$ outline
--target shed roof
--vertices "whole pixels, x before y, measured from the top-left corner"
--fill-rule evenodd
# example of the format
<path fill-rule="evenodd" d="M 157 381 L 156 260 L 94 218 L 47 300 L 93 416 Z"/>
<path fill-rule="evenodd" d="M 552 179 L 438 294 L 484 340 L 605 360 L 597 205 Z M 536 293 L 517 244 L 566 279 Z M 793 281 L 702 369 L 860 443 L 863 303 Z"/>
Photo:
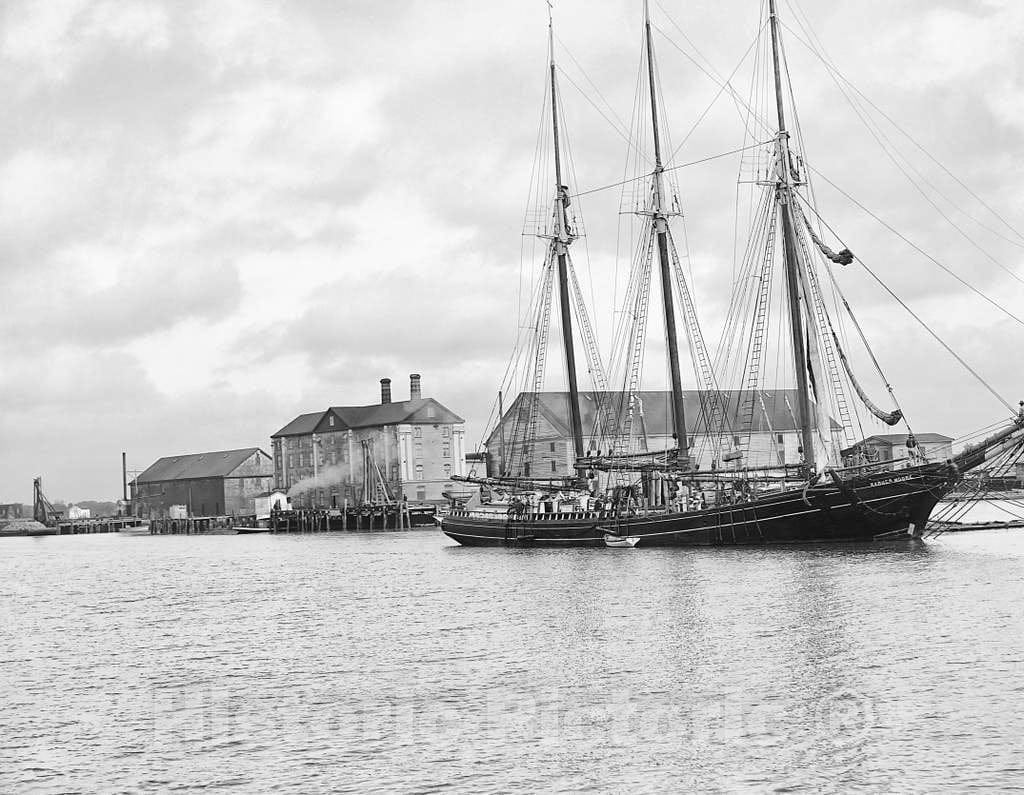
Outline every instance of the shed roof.
<path fill-rule="evenodd" d="M 753 433 L 798 431 L 800 419 L 798 393 L 795 389 L 760 390 L 754 405 L 753 417 L 749 416 L 752 392 L 748 390 L 720 390 L 724 399 L 726 415 L 734 425 L 746 427 L 746 422 L 751 422 Z M 647 435 L 655 436 L 670 436 L 673 432 L 671 418 L 671 392 L 664 390 L 649 390 L 635 393 L 642 407 Z M 539 392 L 541 414 L 550 422 L 560 436 L 571 437 L 569 425 L 569 397 L 567 392 Z M 585 435 L 594 427 L 600 399 L 611 400 L 616 413 L 628 396 L 623 392 L 588 392 L 580 392 L 581 418 Z M 702 390 L 684 390 L 683 399 L 688 433 L 702 433 L 704 424 L 702 402 L 707 393 Z M 535 393 L 521 393 L 505 413 L 506 420 L 513 418 L 523 405 L 525 395 Z M 832 430 L 841 430 L 841 426 L 833 419 L 831 423 Z"/>
<path fill-rule="evenodd" d="M 159 459 L 135 479 L 138 483 L 222 477 L 228 476 L 251 456 L 258 452 L 269 459 L 269 455 L 256 446 L 242 449 L 163 457 Z"/>

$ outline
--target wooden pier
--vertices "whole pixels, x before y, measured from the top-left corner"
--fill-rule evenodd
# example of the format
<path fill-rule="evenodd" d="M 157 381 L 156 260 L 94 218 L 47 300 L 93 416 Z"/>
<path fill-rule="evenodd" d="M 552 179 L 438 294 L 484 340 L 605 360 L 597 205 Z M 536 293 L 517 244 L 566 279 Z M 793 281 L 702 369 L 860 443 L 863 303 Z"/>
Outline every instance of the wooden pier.
<path fill-rule="evenodd" d="M 56 535 L 71 535 L 95 533 L 106 533 L 119 532 L 126 528 L 139 527 L 146 524 L 145 520 L 135 517 L 123 517 L 119 518 L 104 518 L 60 521 L 56 526 Z"/>
<path fill-rule="evenodd" d="M 305 509 L 273 511 L 269 518 L 254 515 L 234 516 L 210 516 L 175 519 L 169 518 L 155 518 L 148 520 L 150 535 L 165 535 L 222 534 L 263 532 L 276 533 L 313 533 L 351 531 L 398 531 L 433 526 L 436 509 L 434 505 L 410 505 L 404 501 L 400 503 L 368 505 L 338 509 Z"/>
<path fill-rule="evenodd" d="M 16 521 L 6 525 L 0 526 L 0 536 L 57 536 L 106 533 L 119 532 L 128 528 L 144 527 L 148 521 L 135 517 L 119 517 L 72 520 L 62 520 L 48 526 L 43 525 L 34 521 Z"/>
<path fill-rule="evenodd" d="M 399 531 L 433 526 L 437 506 L 429 505 L 410 505 L 404 501 L 399 503 L 368 505 L 338 509 L 303 509 L 272 512 L 270 519 L 270 533 L 289 533 L 355 531 Z"/>
<path fill-rule="evenodd" d="M 238 527 L 248 528 L 256 528 L 258 518 L 254 515 L 236 516 L 223 515 L 219 516 L 206 516 L 183 518 L 156 517 L 149 520 L 150 535 L 158 535 L 233 534 Z"/>

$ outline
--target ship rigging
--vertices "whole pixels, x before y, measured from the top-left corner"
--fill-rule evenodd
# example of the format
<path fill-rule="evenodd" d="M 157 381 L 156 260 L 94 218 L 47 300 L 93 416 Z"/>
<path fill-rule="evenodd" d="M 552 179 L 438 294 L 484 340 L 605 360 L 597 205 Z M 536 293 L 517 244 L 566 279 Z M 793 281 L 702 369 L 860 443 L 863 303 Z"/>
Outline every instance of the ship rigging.
<path fill-rule="evenodd" d="M 765 72 L 771 90 L 752 93 L 774 113 L 743 101 L 746 111 L 739 183 L 750 186 L 750 228 L 718 347 L 712 356 L 698 318 L 694 293 L 670 227 L 682 214 L 677 186 L 668 184 L 663 145 L 665 137 L 650 12 L 645 2 L 641 72 L 646 80 L 633 120 L 649 114 L 649 147 L 640 140 L 638 127 L 630 131 L 631 150 L 639 175 L 623 182 L 623 201 L 642 223 L 606 374 L 568 251 L 577 226 L 570 216 L 571 195 L 563 174 L 553 27 L 549 19 L 551 125 L 555 186 L 545 260 L 533 305 L 526 359 L 532 368 L 507 440 L 503 441 L 499 477 L 478 479 L 504 492 L 504 499 L 454 510 L 442 523 L 443 532 L 463 544 L 607 545 L 614 547 L 707 544 L 750 544 L 863 540 L 923 534 L 934 505 L 963 479 L 963 472 L 986 464 L 1004 467 L 1024 447 L 1024 408 L 1012 411 L 1004 426 L 947 460 L 931 461 L 918 449 L 909 422 L 833 271 L 857 261 L 849 247 L 828 245 L 825 230 L 837 237 L 818 211 L 789 81 L 775 0 L 769 0 L 755 50 L 755 72 Z M 558 291 L 575 475 L 557 481 L 532 470 L 555 283 Z M 648 449 L 641 396 L 652 288 L 660 292 L 672 441 L 665 449 Z M 840 461 L 839 448 L 863 428 L 861 410 L 885 425 L 906 424 L 909 460 L 903 469 L 885 463 Z M 796 461 L 786 461 L 778 450 L 755 450 L 753 429 L 771 414 L 764 404 L 765 384 L 794 384 L 794 404 L 785 403 L 801 438 Z M 585 441 L 572 326 L 575 315 L 595 390 L 589 446 Z M 879 407 L 851 363 L 850 340 L 859 341 L 893 407 Z M 680 326 L 694 381 L 700 391 L 698 417 L 688 427 L 684 402 Z M 723 383 L 739 387 L 736 401 L 724 399 Z M 767 355 L 774 335 L 776 358 Z"/>

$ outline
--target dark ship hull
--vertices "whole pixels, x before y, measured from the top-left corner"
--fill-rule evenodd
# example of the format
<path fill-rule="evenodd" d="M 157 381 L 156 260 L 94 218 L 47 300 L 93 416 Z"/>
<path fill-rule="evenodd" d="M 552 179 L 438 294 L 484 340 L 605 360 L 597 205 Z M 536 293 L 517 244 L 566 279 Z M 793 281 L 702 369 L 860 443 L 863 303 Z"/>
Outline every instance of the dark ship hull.
<path fill-rule="evenodd" d="M 837 480 L 823 480 L 815 485 L 764 495 L 757 500 L 682 513 L 651 512 L 627 517 L 617 517 L 611 513 L 529 514 L 525 518 L 488 516 L 472 511 L 454 511 L 442 520 L 441 528 L 445 534 L 462 545 L 524 545 L 550 547 L 604 547 L 606 534 L 637 539 L 636 546 L 751 545 L 870 541 L 896 535 L 919 535 L 936 503 L 960 480 L 960 470 L 950 463 L 937 463 Z"/>

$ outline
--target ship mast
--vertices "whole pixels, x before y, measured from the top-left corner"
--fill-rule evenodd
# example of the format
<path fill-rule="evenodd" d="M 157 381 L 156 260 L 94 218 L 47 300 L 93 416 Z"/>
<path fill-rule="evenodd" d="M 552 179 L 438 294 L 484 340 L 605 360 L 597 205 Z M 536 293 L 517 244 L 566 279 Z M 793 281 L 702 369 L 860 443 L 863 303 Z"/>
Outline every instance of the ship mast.
<path fill-rule="evenodd" d="M 781 210 L 784 241 L 784 254 L 792 343 L 797 383 L 802 441 L 804 460 L 808 467 L 814 468 L 813 430 L 816 424 L 812 416 L 813 408 L 809 400 L 807 354 L 804 341 L 804 329 L 799 290 L 799 266 L 791 206 L 794 199 L 790 164 L 789 135 L 786 129 L 779 52 L 778 23 L 775 0 L 769 0 L 769 7 L 778 129 L 776 198 Z"/>
<path fill-rule="evenodd" d="M 671 378 L 673 428 L 682 464 L 688 455 L 688 446 L 679 359 L 671 276 L 671 264 L 668 248 L 668 224 L 663 208 L 664 191 L 663 166 L 661 155 L 653 56 L 653 47 L 649 9 L 646 0 L 644 4 L 645 22 L 645 33 L 655 161 L 653 193 L 652 219 L 657 240 L 668 358 Z"/>
<path fill-rule="evenodd" d="M 568 272 L 568 247 L 572 240 L 569 230 L 567 208 L 569 204 L 568 189 L 563 183 L 562 178 L 559 137 L 556 68 L 554 56 L 553 29 L 549 4 L 549 37 L 551 92 L 555 174 L 557 195 L 554 216 L 555 235 L 552 244 L 557 260 L 561 322 L 569 396 L 569 412 L 575 457 L 574 461 L 583 457 L 584 451 L 581 416 L 572 327 Z"/>

